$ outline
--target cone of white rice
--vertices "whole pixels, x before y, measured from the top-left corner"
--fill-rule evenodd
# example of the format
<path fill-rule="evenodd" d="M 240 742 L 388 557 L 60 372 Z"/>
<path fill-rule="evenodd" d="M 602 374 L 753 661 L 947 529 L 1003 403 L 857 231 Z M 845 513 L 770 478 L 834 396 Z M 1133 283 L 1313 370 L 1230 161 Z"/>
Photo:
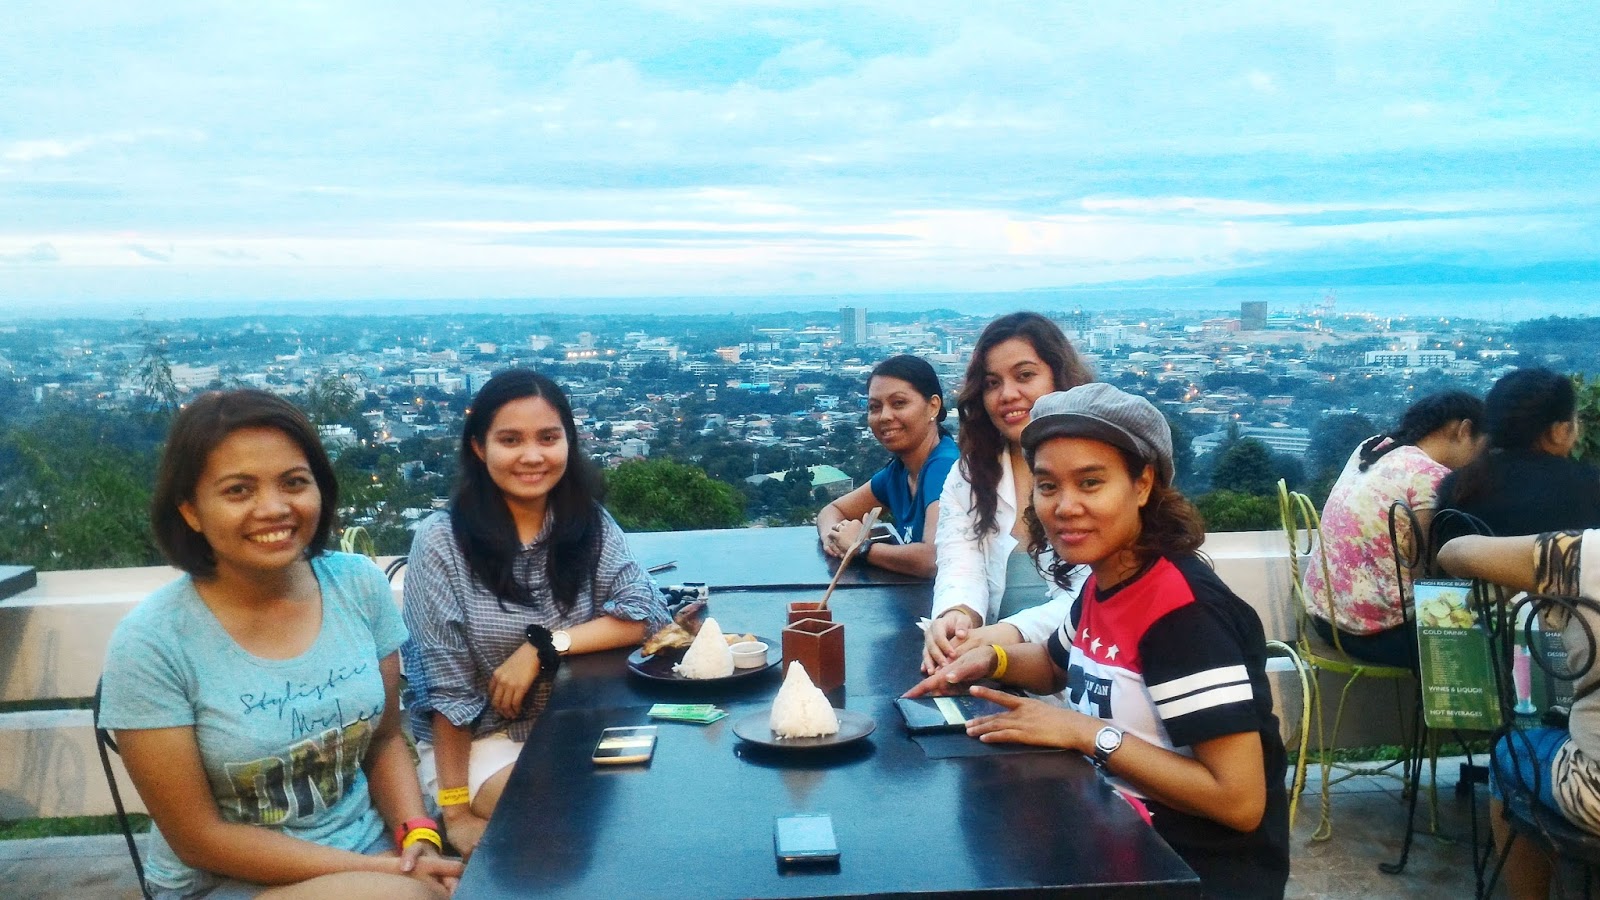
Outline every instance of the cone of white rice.
<path fill-rule="evenodd" d="M 770 730 L 779 738 L 823 737 L 839 732 L 839 720 L 824 692 L 815 686 L 801 663 L 793 661 L 772 706 L 769 723 Z"/>
<path fill-rule="evenodd" d="M 683 677 L 691 679 L 710 679 L 731 676 L 734 671 L 734 658 L 715 618 L 707 617 L 695 638 L 679 663 L 673 666 L 675 672 Z"/>

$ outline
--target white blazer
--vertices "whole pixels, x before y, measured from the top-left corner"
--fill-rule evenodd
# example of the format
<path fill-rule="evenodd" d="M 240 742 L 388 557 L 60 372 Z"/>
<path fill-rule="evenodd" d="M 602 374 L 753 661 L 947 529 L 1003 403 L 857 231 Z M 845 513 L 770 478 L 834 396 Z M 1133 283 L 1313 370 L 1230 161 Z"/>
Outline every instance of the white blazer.
<path fill-rule="evenodd" d="M 1005 588 L 1008 557 L 1019 542 L 1010 534 L 1019 514 L 1015 504 L 1015 481 L 1009 461 L 1003 452 L 994 530 L 980 537 L 976 535 L 976 507 L 973 489 L 959 463 L 953 467 L 943 486 L 935 538 L 937 570 L 933 593 L 932 618 L 936 618 L 955 606 L 966 606 L 982 615 L 986 623 L 996 620 Z M 1001 620 L 1018 628 L 1024 641 L 1041 644 L 1067 619 L 1089 575 L 1088 566 L 1077 566 L 1070 571 L 1068 588 L 1062 588 L 1046 577 L 1050 600 Z M 1046 569 L 1056 558 L 1047 547 L 1038 562 Z"/>

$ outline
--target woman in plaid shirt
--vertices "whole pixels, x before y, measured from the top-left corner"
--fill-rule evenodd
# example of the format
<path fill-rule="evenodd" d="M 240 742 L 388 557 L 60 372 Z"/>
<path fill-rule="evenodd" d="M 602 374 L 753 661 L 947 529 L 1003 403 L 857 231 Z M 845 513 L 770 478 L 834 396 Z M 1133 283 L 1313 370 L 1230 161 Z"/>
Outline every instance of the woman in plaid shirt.
<path fill-rule="evenodd" d="M 496 375 L 478 392 L 466 417 L 460 452 L 460 478 L 450 508 L 425 520 L 414 540 L 404 589 L 404 617 L 411 636 L 403 652 L 408 681 L 406 701 L 419 751 L 423 787 L 437 792 L 450 842 L 466 856 L 474 850 L 523 743 L 545 703 L 562 656 L 635 645 L 669 619 L 651 580 L 628 551 L 622 531 L 600 504 L 604 482 L 580 449 L 569 401 L 553 380 L 529 370 L 511 370 Z"/>

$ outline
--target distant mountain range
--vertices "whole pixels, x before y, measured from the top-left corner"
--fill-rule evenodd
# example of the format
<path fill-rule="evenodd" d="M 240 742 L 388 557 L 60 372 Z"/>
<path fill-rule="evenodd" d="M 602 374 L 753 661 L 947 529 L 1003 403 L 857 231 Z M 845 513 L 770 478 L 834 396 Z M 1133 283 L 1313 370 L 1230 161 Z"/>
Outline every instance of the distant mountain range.
<path fill-rule="evenodd" d="M 1600 261 L 1553 261 L 1513 267 L 1492 267 L 1423 263 L 1336 269 L 1302 270 L 1235 270 L 1241 273 L 1213 279 L 1211 285 L 1217 287 L 1327 287 L 1397 285 L 1502 284 L 1538 284 L 1588 282 L 1600 282 Z"/>

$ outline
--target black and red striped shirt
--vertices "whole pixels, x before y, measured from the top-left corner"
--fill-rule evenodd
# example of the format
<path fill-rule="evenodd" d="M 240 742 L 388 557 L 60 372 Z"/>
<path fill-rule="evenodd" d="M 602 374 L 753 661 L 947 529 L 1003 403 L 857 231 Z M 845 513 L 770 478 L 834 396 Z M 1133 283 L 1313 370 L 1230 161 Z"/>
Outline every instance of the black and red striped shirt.
<path fill-rule="evenodd" d="M 1184 813 L 1147 798 L 1155 828 L 1198 873 L 1208 896 L 1282 897 L 1288 874 L 1288 797 L 1284 787 L 1285 755 L 1265 671 L 1265 636 L 1258 615 L 1197 556 L 1173 560 L 1160 558 L 1131 580 L 1102 593 L 1092 576 L 1070 617 L 1047 641 L 1051 658 L 1068 676 L 1068 703 L 1079 712 L 1105 720 L 1151 743 L 1191 757 L 1193 744 L 1252 730 L 1261 734 L 1268 809 L 1255 831 L 1243 834 L 1214 821 Z M 1139 797 L 1139 790 L 1119 781 L 1117 787 Z"/>

